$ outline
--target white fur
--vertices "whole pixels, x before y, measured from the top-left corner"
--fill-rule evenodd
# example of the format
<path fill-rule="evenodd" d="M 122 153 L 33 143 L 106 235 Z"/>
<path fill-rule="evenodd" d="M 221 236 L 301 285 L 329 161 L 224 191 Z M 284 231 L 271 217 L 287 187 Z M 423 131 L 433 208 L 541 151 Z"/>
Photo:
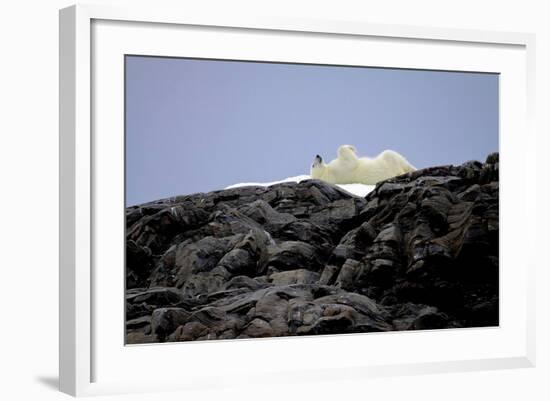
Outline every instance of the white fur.
<path fill-rule="evenodd" d="M 357 156 L 355 147 L 348 145 L 341 145 L 338 150 L 338 157 L 326 165 L 320 158 L 315 161 L 311 169 L 311 177 L 335 184 L 346 184 L 359 183 L 369 185 L 373 185 L 380 181 L 417 170 L 403 156 L 396 152 L 391 150 L 386 150 L 382 152 L 374 158 L 360 157 Z"/>

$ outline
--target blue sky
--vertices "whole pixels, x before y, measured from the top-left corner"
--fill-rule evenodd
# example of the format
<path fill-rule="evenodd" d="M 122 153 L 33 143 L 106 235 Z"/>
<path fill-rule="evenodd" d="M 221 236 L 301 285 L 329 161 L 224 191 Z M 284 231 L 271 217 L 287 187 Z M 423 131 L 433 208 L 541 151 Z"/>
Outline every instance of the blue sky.
<path fill-rule="evenodd" d="M 126 56 L 126 204 L 132 205 L 170 196 L 215 190 L 240 182 L 265 182 L 308 173 L 314 155 L 319 154 L 328 161 L 335 157 L 337 147 L 342 144 L 354 144 L 361 156 L 373 156 L 385 149 L 397 150 L 418 168 L 444 164 L 459 164 L 469 160 L 484 160 L 488 153 L 498 151 L 498 75 L 493 74 L 269 63 Z"/>

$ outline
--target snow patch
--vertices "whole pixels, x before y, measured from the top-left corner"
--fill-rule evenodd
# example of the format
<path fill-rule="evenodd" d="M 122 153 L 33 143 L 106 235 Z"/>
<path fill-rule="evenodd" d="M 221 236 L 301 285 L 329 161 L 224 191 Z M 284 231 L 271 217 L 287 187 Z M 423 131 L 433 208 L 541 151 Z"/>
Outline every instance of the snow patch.
<path fill-rule="evenodd" d="M 300 182 L 312 178 L 308 175 L 300 175 L 293 177 L 289 177 L 282 180 L 264 183 L 253 182 L 243 183 L 239 183 L 231 185 L 224 189 L 229 189 L 248 186 L 257 186 L 266 187 L 277 184 L 288 182 Z M 376 185 L 370 185 L 360 184 L 337 184 L 337 186 L 344 190 L 353 194 L 360 197 L 364 197 L 374 189 Z"/>

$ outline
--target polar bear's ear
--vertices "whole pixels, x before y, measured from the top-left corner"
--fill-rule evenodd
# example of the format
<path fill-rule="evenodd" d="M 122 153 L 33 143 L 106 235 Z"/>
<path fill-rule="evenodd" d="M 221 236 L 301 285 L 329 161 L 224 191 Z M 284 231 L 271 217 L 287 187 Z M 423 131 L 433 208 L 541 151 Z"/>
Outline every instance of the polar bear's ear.
<path fill-rule="evenodd" d="M 357 154 L 357 150 L 355 146 L 351 145 L 349 145 L 349 147 L 353 152 Z"/>

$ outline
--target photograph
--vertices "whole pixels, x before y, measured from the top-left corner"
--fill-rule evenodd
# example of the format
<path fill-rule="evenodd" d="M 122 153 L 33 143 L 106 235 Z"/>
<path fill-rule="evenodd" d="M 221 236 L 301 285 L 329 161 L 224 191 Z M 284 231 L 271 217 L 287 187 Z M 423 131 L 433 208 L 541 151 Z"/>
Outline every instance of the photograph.
<path fill-rule="evenodd" d="M 167 57 L 126 54 L 124 60 L 124 127 L 125 233 L 125 345 L 212 340 L 232 340 L 294 336 L 340 335 L 423 330 L 452 330 L 499 326 L 499 73 L 431 70 L 345 65 L 308 64 L 273 61 Z"/>

